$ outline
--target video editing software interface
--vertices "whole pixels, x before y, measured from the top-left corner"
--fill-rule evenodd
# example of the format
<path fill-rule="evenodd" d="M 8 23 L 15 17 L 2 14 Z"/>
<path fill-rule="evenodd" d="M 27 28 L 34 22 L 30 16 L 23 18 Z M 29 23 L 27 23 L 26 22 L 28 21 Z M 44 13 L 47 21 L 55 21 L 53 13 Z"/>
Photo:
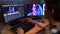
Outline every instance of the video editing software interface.
<path fill-rule="evenodd" d="M 19 18 L 24 17 L 24 5 L 2 5 L 2 7 L 4 14 L 3 13 L 4 17 L 5 23 L 7 23 L 14 20 Z"/>

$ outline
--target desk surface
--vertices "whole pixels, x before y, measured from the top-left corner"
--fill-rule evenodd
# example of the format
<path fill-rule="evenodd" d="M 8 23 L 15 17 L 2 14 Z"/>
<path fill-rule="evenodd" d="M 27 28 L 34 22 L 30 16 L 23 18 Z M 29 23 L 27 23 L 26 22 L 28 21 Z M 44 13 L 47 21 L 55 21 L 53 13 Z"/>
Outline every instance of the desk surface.
<path fill-rule="evenodd" d="M 34 27 L 24 34 L 35 34 L 43 29 L 35 25 L 35 27 Z M 9 31 L 10 26 L 9 28 L 9 26 L 5 26 L 4 29 L 6 30 L 8 30 L 4 33 L 9 33 L 7 31 Z M 10 31 L 9 34 L 11 33 Z"/>
<path fill-rule="evenodd" d="M 25 33 L 26 34 L 34 34 L 40 31 L 41 30 L 43 29 L 41 28 L 40 28 L 37 26 L 33 27 L 32 29 Z"/>

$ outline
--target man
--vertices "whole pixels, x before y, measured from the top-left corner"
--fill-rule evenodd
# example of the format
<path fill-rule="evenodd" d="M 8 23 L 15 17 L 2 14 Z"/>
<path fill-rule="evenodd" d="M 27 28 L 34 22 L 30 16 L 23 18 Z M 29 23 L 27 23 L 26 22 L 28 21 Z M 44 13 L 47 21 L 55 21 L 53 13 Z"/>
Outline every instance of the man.
<path fill-rule="evenodd" d="M 54 25 L 56 21 L 57 22 L 60 22 L 60 0 L 47 0 L 45 2 L 46 4 L 46 8 L 48 12 L 47 13 L 48 16 L 46 17 L 50 19 L 49 20 L 52 18 L 53 20 L 54 22 L 55 20 Z M 49 22 L 47 19 L 45 22 L 45 23 L 38 22 L 31 19 L 28 19 L 29 21 L 37 25 L 38 25 L 38 26 L 43 28 L 49 24 L 48 21 Z M 50 25 L 53 26 L 51 25 L 52 24 L 53 24 L 54 23 L 52 22 L 50 20 Z M 48 15 L 48 13 L 49 13 L 49 14 Z M 50 17 L 51 18 L 49 18 L 49 17 Z M 46 21 L 47 21 L 47 22 L 46 23 Z"/>

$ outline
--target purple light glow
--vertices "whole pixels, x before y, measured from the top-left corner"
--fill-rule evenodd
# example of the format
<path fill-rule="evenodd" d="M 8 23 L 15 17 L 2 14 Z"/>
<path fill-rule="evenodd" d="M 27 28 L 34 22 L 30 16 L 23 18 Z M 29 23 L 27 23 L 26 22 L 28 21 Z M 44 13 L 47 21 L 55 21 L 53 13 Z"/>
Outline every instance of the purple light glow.
<path fill-rule="evenodd" d="M 33 15 L 35 15 L 37 14 L 36 6 L 34 3 L 32 9 L 33 13 L 32 11 Z"/>
<path fill-rule="evenodd" d="M 7 12 L 11 12 L 11 8 L 9 6 L 9 11 Z"/>

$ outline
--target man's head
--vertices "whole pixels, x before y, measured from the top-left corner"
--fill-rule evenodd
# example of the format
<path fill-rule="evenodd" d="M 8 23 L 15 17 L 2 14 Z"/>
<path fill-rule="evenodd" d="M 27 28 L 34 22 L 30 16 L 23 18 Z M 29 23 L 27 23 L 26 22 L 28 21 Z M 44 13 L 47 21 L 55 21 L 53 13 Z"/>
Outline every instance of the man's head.
<path fill-rule="evenodd" d="M 60 21 L 60 0 L 45 0 L 47 11 L 48 9 L 48 13 L 51 9 L 51 13 L 50 14 L 53 12 L 52 16 L 53 14 L 53 19 L 56 21 Z M 54 11 L 52 11 L 53 8 Z"/>

